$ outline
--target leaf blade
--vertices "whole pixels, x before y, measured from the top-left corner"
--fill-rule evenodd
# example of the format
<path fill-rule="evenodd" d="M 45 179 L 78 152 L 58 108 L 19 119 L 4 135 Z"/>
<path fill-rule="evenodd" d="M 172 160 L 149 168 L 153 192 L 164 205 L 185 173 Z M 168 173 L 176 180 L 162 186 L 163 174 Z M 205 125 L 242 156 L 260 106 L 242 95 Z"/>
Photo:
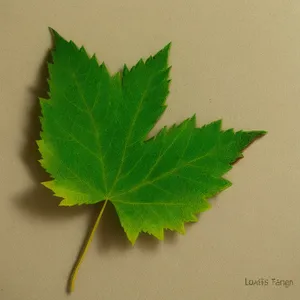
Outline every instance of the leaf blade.
<path fill-rule="evenodd" d="M 157 238 L 161 238 L 161 228 L 178 231 L 177 228 L 182 228 L 185 222 L 189 222 L 195 219 L 195 214 L 210 208 L 207 199 L 214 196 L 230 186 L 231 182 L 221 177 L 231 168 L 232 163 L 241 156 L 241 152 L 246 146 L 257 138 L 265 134 L 263 131 L 235 133 L 231 130 L 221 131 L 221 121 L 214 122 L 199 129 L 195 127 L 195 117 L 185 121 L 178 126 L 172 128 L 152 140 L 148 144 L 150 151 L 145 146 L 144 151 L 149 151 L 144 160 L 128 178 L 123 178 L 124 182 L 120 184 L 119 188 L 122 192 L 114 196 L 111 200 L 115 207 L 125 231 L 130 241 L 134 243 L 140 231 L 152 234 Z M 128 222 L 129 217 L 125 215 L 129 209 L 123 206 L 132 204 L 135 208 L 134 217 Z M 169 206 L 170 212 L 174 219 L 170 219 L 163 216 L 168 214 L 160 212 L 162 206 Z M 138 185 L 134 185 L 131 189 L 124 191 L 124 187 L 128 187 L 131 182 L 136 182 L 141 174 L 146 174 Z M 145 203 L 153 210 L 146 212 L 144 208 Z M 160 151 L 164 146 L 166 151 Z M 210 138 L 209 143 L 205 138 Z M 150 162 L 145 165 L 145 161 Z M 158 214 L 160 218 L 155 218 Z"/>
<path fill-rule="evenodd" d="M 42 155 L 41 164 L 51 176 L 52 180 L 43 184 L 53 191 L 55 195 L 62 198 L 61 205 L 69 206 L 112 201 L 128 239 L 134 244 L 139 234 L 145 232 L 153 235 L 159 239 L 163 239 L 165 228 L 184 233 L 184 223 L 197 221 L 196 214 L 206 210 L 210 207 L 207 199 L 228 188 L 232 183 L 222 176 L 231 169 L 233 163 L 242 157 L 242 151 L 253 141 L 267 132 L 261 131 L 245 131 L 221 130 L 221 120 L 197 128 L 195 116 L 169 128 L 165 127 L 155 136 L 147 141 L 147 136 L 166 108 L 165 100 L 169 92 L 169 72 L 168 59 L 170 44 L 145 61 L 141 60 L 129 70 L 125 64 L 123 72 L 111 76 L 104 63 L 99 65 L 94 55 L 90 58 L 83 47 L 79 48 L 71 41 L 67 41 L 54 31 L 55 48 L 53 52 L 53 64 L 49 64 L 50 81 L 49 100 L 40 99 L 42 111 L 42 126 L 41 139 L 37 142 Z"/>

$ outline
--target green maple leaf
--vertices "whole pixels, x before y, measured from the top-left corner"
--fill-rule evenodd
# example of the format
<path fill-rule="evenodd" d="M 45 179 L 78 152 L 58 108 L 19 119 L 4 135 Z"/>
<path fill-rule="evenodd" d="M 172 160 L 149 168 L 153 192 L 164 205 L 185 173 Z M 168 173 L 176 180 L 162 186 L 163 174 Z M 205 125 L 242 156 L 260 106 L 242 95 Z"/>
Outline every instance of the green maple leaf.
<path fill-rule="evenodd" d="M 155 137 L 148 139 L 147 136 L 166 108 L 165 100 L 169 92 L 169 74 L 168 57 L 170 45 L 166 46 L 154 56 L 145 61 L 141 60 L 130 70 L 125 64 L 122 72 L 111 75 L 103 62 L 100 66 L 95 57 L 89 57 L 83 47 L 79 49 L 72 41 L 68 42 L 53 30 L 55 48 L 52 53 L 53 63 L 49 63 L 49 99 L 40 99 L 42 111 L 42 126 L 41 139 L 37 142 L 42 156 L 41 163 L 54 180 L 44 183 L 55 195 L 62 198 L 60 205 L 68 206 L 88 204 L 104 203 L 91 234 L 90 239 L 93 235 L 108 200 L 114 205 L 122 226 L 129 240 L 134 244 L 140 232 L 145 232 L 163 240 L 164 228 L 184 233 L 184 222 L 197 222 L 197 214 L 209 208 L 208 199 L 230 186 L 230 182 L 222 176 L 232 168 L 232 164 L 242 156 L 242 150 L 257 138 L 265 134 L 265 131 L 244 131 L 222 130 L 220 120 L 197 129 L 195 116 L 169 128 L 164 127 Z"/>

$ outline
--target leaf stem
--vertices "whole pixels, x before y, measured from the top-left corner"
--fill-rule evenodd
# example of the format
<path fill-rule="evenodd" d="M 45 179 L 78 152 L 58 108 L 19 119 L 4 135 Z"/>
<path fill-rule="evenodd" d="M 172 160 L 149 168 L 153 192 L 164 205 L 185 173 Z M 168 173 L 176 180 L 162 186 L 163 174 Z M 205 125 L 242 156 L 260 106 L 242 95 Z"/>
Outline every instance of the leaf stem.
<path fill-rule="evenodd" d="M 91 244 L 93 237 L 98 226 L 101 218 L 102 216 L 108 200 L 105 200 L 105 201 L 93 226 L 88 234 L 80 252 L 70 275 L 68 283 L 68 292 L 70 293 L 74 291 L 74 286 L 78 271 L 86 254 L 90 244 Z"/>

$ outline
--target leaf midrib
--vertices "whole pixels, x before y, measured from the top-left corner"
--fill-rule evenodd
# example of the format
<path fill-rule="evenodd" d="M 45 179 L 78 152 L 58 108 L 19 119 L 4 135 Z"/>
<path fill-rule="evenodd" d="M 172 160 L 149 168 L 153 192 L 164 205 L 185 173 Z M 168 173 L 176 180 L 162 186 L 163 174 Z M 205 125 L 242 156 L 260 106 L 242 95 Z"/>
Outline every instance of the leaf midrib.
<path fill-rule="evenodd" d="M 112 194 L 114 189 L 119 180 L 120 174 L 121 174 L 124 163 L 126 152 L 127 152 L 128 144 L 132 134 L 134 126 L 137 120 L 139 114 L 142 108 L 142 105 L 145 99 L 148 94 L 149 87 L 152 82 L 153 78 L 153 75 L 152 75 L 149 80 L 147 86 L 142 95 L 140 99 L 138 107 L 135 113 L 134 117 L 130 126 L 128 134 L 126 138 L 124 147 L 122 155 L 120 164 L 118 170 L 117 174 L 110 190 L 109 197 L 110 199 Z"/>
<path fill-rule="evenodd" d="M 99 133 L 97 129 L 94 117 L 90 110 L 88 104 L 87 106 L 87 101 L 81 89 L 78 81 L 76 75 L 75 71 L 73 74 L 74 81 L 77 88 L 80 96 L 86 108 L 86 110 L 90 118 L 91 124 L 95 133 L 94 135 L 95 137 L 96 143 L 99 153 L 100 166 L 102 173 L 103 180 L 105 191 L 106 193 L 107 191 L 107 181 L 105 171 L 104 161 L 103 159 L 101 143 Z M 91 67 L 91 66 L 90 66 L 89 71 L 90 73 Z M 95 103 L 96 99 L 94 102 Z"/>

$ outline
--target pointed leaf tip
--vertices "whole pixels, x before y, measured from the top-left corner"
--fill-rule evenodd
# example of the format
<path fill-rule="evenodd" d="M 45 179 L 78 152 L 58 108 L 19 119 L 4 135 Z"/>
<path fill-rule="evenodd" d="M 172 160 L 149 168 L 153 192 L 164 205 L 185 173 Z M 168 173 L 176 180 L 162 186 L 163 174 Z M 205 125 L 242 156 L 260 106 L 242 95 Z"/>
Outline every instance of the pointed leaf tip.
<path fill-rule="evenodd" d="M 269 132 L 267 131 L 258 131 L 258 135 L 261 136 L 263 136 L 267 134 Z"/>
<path fill-rule="evenodd" d="M 50 32 L 54 40 L 54 41 L 56 45 L 57 41 L 61 40 L 65 41 L 65 40 L 57 31 L 50 27 L 49 28 Z"/>
<path fill-rule="evenodd" d="M 58 35 L 56 36 L 60 36 L 56 30 L 51 27 L 48 27 L 49 30 L 52 35 L 54 36 Z"/>
<path fill-rule="evenodd" d="M 170 42 L 163 48 L 167 51 L 169 51 L 172 45 L 172 42 Z"/>

